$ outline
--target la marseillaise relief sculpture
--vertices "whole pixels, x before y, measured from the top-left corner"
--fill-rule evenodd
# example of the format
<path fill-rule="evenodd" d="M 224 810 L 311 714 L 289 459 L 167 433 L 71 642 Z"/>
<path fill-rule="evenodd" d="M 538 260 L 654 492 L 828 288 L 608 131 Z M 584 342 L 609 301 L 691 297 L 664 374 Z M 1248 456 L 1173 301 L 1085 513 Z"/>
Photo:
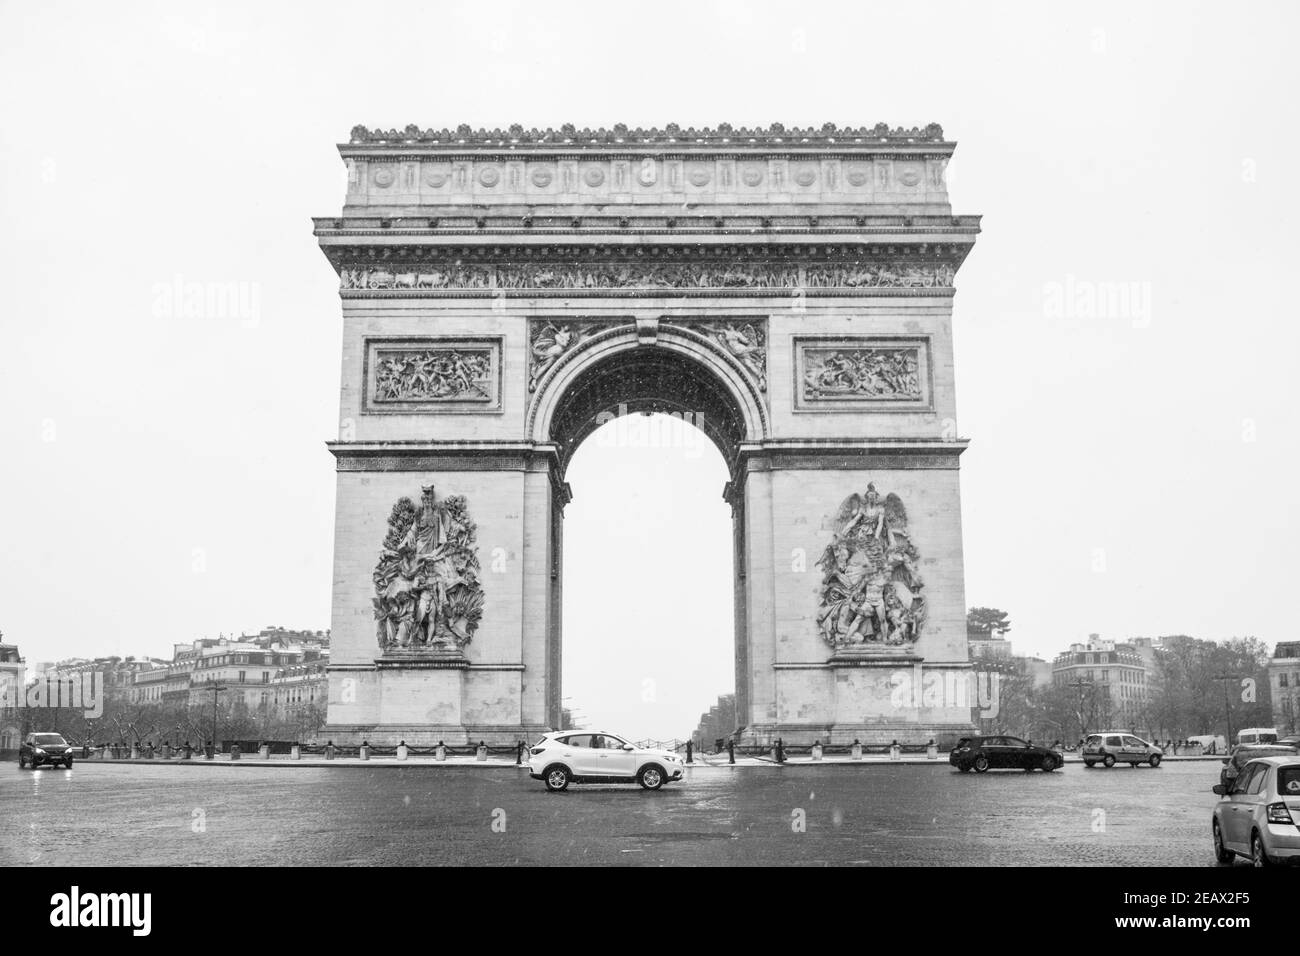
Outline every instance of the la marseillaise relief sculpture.
<path fill-rule="evenodd" d="M 572 494 L 564 475 L 576 447 L 613 413 L 686 413 L 719 448 L 730 474 L 722 493 L 734 520 L 733 634 L 700 633 L 699 641 L 732 641 L 741 740 L 921 740 L 970 730 L 970 700 L 946 694 L 896 694 L 900 674 L 939 688 L 965 686 L 968 670 L 957 462 L 967 443 L 956 430 L 952 327 L 955 276 L 979 233 L 979 217 L 952 214 L 944 172 L 954 149 L 939 127 L 660 129 L 370 129 L 358 126 L 340 149 L 349 184 L 342 212 L 314 220 L 317 239 L 338 279 L 343 319 L 339 436 L 328 445 L 337 462 L 337 501 L 328 736 L 337 742 L 515 741 L 559 726 L 562 658 L 563 512 Z"/>

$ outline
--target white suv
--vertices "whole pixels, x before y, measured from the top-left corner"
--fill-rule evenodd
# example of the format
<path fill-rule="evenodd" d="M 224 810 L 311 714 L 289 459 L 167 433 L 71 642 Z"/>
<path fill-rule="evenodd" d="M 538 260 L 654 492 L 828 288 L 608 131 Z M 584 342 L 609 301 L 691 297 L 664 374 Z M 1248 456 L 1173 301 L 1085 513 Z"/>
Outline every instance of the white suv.
<path fill-rule="evenodd" d="M 550 791 L 564 791 L 571 782 L 594 783 L 637 782 L 645 789 L 656 790 L 669 780 L 681 780 L 685 767 L 683 760 L 671 751 L 640 748 L 613 734 L 585 731 L 561 731 L 546 734 L 530 748 L 529 769 L 531 778 L 543 780 Z"/>

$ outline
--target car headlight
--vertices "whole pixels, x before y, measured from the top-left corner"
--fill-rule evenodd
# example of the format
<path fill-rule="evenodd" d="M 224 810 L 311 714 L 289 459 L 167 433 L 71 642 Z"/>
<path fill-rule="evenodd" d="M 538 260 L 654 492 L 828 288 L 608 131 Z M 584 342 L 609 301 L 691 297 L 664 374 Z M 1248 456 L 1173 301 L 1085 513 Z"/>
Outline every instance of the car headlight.
<path fill-rule="evenodd" d="M 34 748 L 34 754 L 39 755 L 45 755 L 45 751 L 41 748 L 37 747 L 38 748 Z"/>

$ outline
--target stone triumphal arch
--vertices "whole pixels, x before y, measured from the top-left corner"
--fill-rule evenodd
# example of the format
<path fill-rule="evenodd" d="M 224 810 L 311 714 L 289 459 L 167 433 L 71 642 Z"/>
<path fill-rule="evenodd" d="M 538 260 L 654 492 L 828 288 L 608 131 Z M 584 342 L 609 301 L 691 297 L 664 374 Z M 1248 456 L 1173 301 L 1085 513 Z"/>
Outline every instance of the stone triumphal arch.
<path fill-rule="evenodd" d="M 358 126 L 341 149 L 349 184 L 342 213 L 314 221 L 319 243 L 340 278 L 344 328 L 339 440 L 330 443 L 338 469 L 328 735 L 337 742 L 511 741 L 558 725 L 560 709 L 562 526 L 568 460 L 584 437 L 617 410 L 686 412 L 720 448 L 731 474 L 724 493 L 734 517 L 736 693 L 744 737 L 884 741 L 959 732 L 970 726 L 959 494 L 952 342 L 953 278 L 979 231 L 978 217 L 952 215 L 944 170 L 954 148 L 939 129 L 835 128 L 714 129 L 373 130 Z"/>

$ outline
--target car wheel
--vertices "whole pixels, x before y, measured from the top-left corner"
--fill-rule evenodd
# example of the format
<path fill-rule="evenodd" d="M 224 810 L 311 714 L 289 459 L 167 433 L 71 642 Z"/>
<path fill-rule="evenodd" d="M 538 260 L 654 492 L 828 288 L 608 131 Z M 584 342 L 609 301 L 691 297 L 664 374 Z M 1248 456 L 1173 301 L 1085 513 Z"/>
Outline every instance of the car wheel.
<path fill-rule="evenodd" d="M 1261 837 L 1259 833 L 1255 832 L 1252 836 L 1251 847 L 1251 855 L 1252 865 L 1256 867 L 1267 867 L 1272 864 L 1268 857 Z"/>
<path fill-rule="evenodd" d="M 19 765 L 20 769 L 25 769 L 27 765 L 26 756 L 20 752 L 19 757 Z"/>
<path fill-rule="evenodd" d="M 1216 861 L 1221 864 L 1230 864 L 1234 861 L 1235 855 L 1232 851 L 1227 849 L 1223 842 L 1220 825 L 1216 819 L 1213 824 L 1213 834 L 1214 850 Z"/>
<path fill-rule="evenodd" d="M 557 765 L 548 768 L 545 772 L 544 778 L 547 789 L 552 792 L 561 792 L 567 789 L 570 782 L 570 775 L 565 767 Z"/>
<path fill-rule="evenodd" d="M 1041 769 L 1045 772 L 1052 772 L 1059 768 L 1060 764 L 1057 759 L 1050 755 L 1044 755 L 1041 764 Z"/>
<path fill-rule="evenodd" d="M 1151 768 L 1156 768 L 1160 766 L 1161 760 L 1161 756 L 1152 754 L 1149 760 L 1149 764 Z"/>
<path fill-rule="evenodd" d="M 974 770 L 978 773 L 984 773 L 989 769 L 990 765 L 988 757 L 980 753 L 973 762 Z"/>
<path fill-rule="evenodd" d="M 665 779 L 664 771 L 657 765 L 650 764 L 643 767 L 639 772 L 637 776 L 638 782 L 642 788 L 649 790 L 656 790 L 663 786 Z"/>
<path fill-rule="evenodd" d="M 1115 764 L 1115 759 L 1113 755 L 1107 754 L 1103 759 L 1102 764 L 1107 768 L 1112 768 Z"/>

